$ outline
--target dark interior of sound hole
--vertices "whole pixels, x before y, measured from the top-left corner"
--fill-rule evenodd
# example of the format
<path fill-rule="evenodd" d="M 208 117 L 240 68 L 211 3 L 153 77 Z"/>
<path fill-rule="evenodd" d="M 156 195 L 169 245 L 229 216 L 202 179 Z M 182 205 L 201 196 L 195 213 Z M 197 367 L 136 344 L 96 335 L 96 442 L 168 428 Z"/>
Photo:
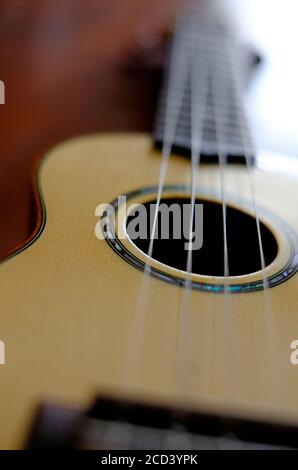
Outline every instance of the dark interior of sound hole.
<path fill-rule="evenodd" d="M 229 270 L 229 276 L 237 276 L 252 273 L 261 269 L 260 253 L 255 218 L 246 213 L 227 205 L 226 219 L 227 223 L 227 235 Z M 224 276 L 224 262 L 223 219 L 222 204 L 215 202 L 199 199 L 195 202 L 203 204 L 203 244 L 201 248 L 192 252 L 192 272 L 197 274 L 215 276 Z M 152 257 L 156 260 L 172 267 L 185 271 L 187 263 L 187 251 L 185 247 L 186 238 L 173 239 L 173 224 L 170 217 L 169 232 L 169 239 L 161 239 L 160 236 L 155 239 Z M 264 224 L 260 223 L 261 236 L 266 267 L 277 257 L 278 247 L 277 242 L 273 234 Z M 178 204 L 182 210 L 182 204 L 190 204 L 190 200 L 186 198 L 165 198 L 160 202 L 167 205 Z M 149 240 L 140 237 L 132 240 L 134 244 L 147 255 L 149 247 Z M 127 230 L 129 237 L 133 238 L 130 232 L 130 221 L 139 217 L 136 211 L 135 214 L 127 219 Z M 145 204 L 147 211 L 147 223 L 149 228 L 150 213 L 149 206 L 157 201 L 150 201 Z M 134 228 L 136 233 L 136 225 Z"/>

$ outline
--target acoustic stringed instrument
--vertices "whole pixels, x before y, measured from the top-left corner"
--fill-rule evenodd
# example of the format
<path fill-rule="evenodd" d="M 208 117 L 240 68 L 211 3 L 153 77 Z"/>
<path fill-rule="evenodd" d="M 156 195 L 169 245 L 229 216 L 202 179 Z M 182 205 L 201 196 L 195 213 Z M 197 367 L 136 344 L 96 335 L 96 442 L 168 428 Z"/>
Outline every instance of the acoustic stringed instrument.
<path fill-rule="evenodd" d="M 0 270 L 1 337 L 7 348 L 7 365 L 1 368 L 0 406 L 1 420 L 0 442 L 2 448 L 22 447 L 36 406 L 44 399 L 85 407 L 96 393 L 133 403 L 170 409 L 175 422 L 183 413 L 198 412 L 295 426 L 298 421 L 298 374 L 291 360 L 291 345 L 297 334 L 297 240 L 298 224 L 294 202 L 297 195 L 297 162 L 293 158 L 255 150 L 244 107 L 244 74 L 243 49 L 222 21 L 202 5 L 199 10 L 178 19 L 166 67 L 166 74 L 161 95 L 153 146 L 151 136 L 138 134 L 110 134 L 79 137 L 61 144 L 48 153 L 38 172 L 37 185 L 43 207 L 40 228 L 34 239 L 3 263 Z M 151 204 L 203 204 L 203 247 L 195 251 L 184 249 L 184 240 L 171 239 L 131 239 L 127 223 L 133 217 L 129 211 L 132 204 L 147 206 Z M 108 212 L 99 215 L 96 207 L 107 202 L 115 209 L 115 219 Z M 126 196 L 128 212 L 123 208 L 119 195 Z M 115 423 L 124 419 L 115 406 Z M 182 422 L 182 432 L 189 433 L 188 425 Z M 175 427 L 168 420 L 168 432 Z M 133 433 L 128 446 L 134 447 Z"/>

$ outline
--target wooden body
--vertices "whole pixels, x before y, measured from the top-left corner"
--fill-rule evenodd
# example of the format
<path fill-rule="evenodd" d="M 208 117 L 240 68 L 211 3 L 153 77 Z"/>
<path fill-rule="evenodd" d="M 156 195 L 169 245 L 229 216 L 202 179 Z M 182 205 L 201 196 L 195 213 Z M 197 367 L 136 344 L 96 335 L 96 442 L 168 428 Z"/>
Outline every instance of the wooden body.
<path fill-rule="evenodd" d="M 35 206 L 31 184 L 33 169 L 48 149 L 64 140 L 83 133 L 118 131 L 151 131 L 161 74 L 162 38 L 165 32 L 169 30 L 173 15 L 177 10 L 177 2 L 166 0 L 123 0 L 119 3 L 108 0 L 73 0 L 70 9 L 68 0 L 27 0 L 23 3 L 7 0 L 2 0 L 0 6 L 0 80 L 4 81 L 6 88 L 6 102 L 0 109 L 1 158 L 0 163 L 0 203 L 1 221 L 0 259 L 31 235 L 36 222 Z"/>
<path fill-rule="evenodd" d="M 152 150 L 150 137 L 143 135 L 111 135 L 78 138 L 61 145 L 48 154 L 41 167 L 38 178 L 46 209 L 46 226 L 35 242 L 0 266 L 0 284 L 1 340 L 5 341 L 7 365 L 0 367 L 0 448 L 22 447 L 35 406 L 45 399 L 80 405 L 87 404 L 94 395 L 102 390 L 141 396 L 150 401 L 179 401 L 193 407 L 254 417 L 265 417 L 298 422 L 298 368 L 290 363 L 290 343 L 298 337 L 298 300 L 297 277 L 269 290 L 266 297 L 263 292 L 230 295 L 225 301 L 225 295 L 192 291 L 191 303 L 189 355 L 190 371 L 183 394 L 177 392 L 175 381 L 179 319 L 183 289 L 150 277 L 146 299 L 147 307 L 137 383 L 129 391 L 123 385 L 124 357 L 129 347 L 133 320 L 136 312 L 143 274 L 124 261 L 104 241 L 96 238 L 94 230 L 98 219 L 94 216 L 96 207 L 130 191 L 157 184 L 161 154 Z M 298 185 L 294 175 L 269 174 L 256 169 L 254 175 L 257 203 L 280 217 L 298 232 L 297 210 L 293 201 L 297 200 Z M 250 200 L 249 184 L 246 167 L 230 167 L 225 170 L 227 190 L 230 196 Z M 172 156 L 166 182 L 184 184 L 190 180 L 190 167 L 188 159 Z M 218 167 L 206 166 L 200 170 L 199 185 L 203 188 L 219 188 Z M 268 273 L 276 268 L 271 266 Z"/>

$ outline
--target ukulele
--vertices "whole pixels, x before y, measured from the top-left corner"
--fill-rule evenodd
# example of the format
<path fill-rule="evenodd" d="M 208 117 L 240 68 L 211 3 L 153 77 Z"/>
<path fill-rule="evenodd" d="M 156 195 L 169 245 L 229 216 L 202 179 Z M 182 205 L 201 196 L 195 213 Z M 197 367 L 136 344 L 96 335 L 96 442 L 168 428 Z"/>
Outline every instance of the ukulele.
<path fill-rule="evenodd" d="M 118 400 L 134 404 L 142 427 L 142 402 L 147 406 L 146 425 L 151 410 L 170 409 L 174 417 L 197 413 L 296 426 L 298 421 L 298 373 L 291 360 L 293 341 L 297 339 L 297 238 L 298 224 L 294 202 L 297 197 L 297 161 L 291 157 L 255 149 L 244 106 L 245 61 L 242 47 L 221 18 L 202 3 L 199 9 L 178 18 L 165 68 L 154 137 L 143 134 L 103 134 L 78 137 L 61 144 L 46 154 L 35 179 L 42 209 L 39 230 L 29 242 L 1 265 L 0 284 L 1 338 L 5 344 L 7 365 L 1 367 L 0 408 L 1 418 L 0 441 L 2 449 L 23 447 L 34 410 L 45 399 L 86 408 L 96 394 L 108 397 L 107 404 Z M 165 207 L 189 205 L 189 232 L 196 223 L 196 206 L 202 207 L 203 217 L 203 238 L 200 248 L 185 248 L 185 238 L 177 239 L 172 231 L 168 240 L 155 237 L 161 204 Z M 147 238 L 131 236 L 136 217 L 131 208 L 146 207 L 149 215 L 151 203 L 155 207 L 152 227 Z M 114 405 L 114 424 L 129 416 Z M 99 211 L 101 203 L 114 210 Z"/>

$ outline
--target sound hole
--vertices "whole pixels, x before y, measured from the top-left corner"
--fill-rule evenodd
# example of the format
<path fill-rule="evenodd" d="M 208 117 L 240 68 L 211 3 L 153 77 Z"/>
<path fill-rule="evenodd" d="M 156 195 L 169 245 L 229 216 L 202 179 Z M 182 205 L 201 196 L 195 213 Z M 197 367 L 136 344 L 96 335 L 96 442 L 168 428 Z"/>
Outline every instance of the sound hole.
<path fill-rule="evenodd" d="M 255 218 L 246 213 L 227 205 L 227 235 L 229 270 L 229 276 L 238 276 L 256 272 L 261 269 L 260 252 Z M 201 248 L 192 252 L 192 272 L 199 275 L 218 276 L 224 276 L 224 261 L 223 222 L 222 205 L 216 202 L 198 199 L 195 204 L 203 204 L 203 243 Z M 170 218 L 168 239 L 162 239 L 159 232 L 154 242 L 152 257 L 159 262 L 180 270 L 186 271 L 188 251 L 184 248 L 188 240 L 183 236 L 179 240 L 173 237 L 173 217 L 169 211 Z M 261 235 L 266 267 L 277 257 L 278 247 L 277 242 L 273 234 L 266 225 L 260 222 Z M 139 216 L 136 211 L 133 216 L 127 218 L 127 232 L 129 237 L 133 239 L 133 243 L 144 253 L 148 253 L 150 240 L 141 237 L 135 238 L 135 230 L 133 235 L 131 222 Z M 190 204 L 190 200 L 186 198 L 171 198 L 163 198 L 161 203 L 169 207 L 173 204 L 178 204 L 182 213 L 183 205 Z M 150 205 L 157 201 L 150 201 L 144 204 L 147 214 L 147 224 L 150 228 Z M 161 228 L 161 216 L 159 212 L 158 227 Z M 183 234 L 183 229 L 181 225 L 181 233 Z"/>

